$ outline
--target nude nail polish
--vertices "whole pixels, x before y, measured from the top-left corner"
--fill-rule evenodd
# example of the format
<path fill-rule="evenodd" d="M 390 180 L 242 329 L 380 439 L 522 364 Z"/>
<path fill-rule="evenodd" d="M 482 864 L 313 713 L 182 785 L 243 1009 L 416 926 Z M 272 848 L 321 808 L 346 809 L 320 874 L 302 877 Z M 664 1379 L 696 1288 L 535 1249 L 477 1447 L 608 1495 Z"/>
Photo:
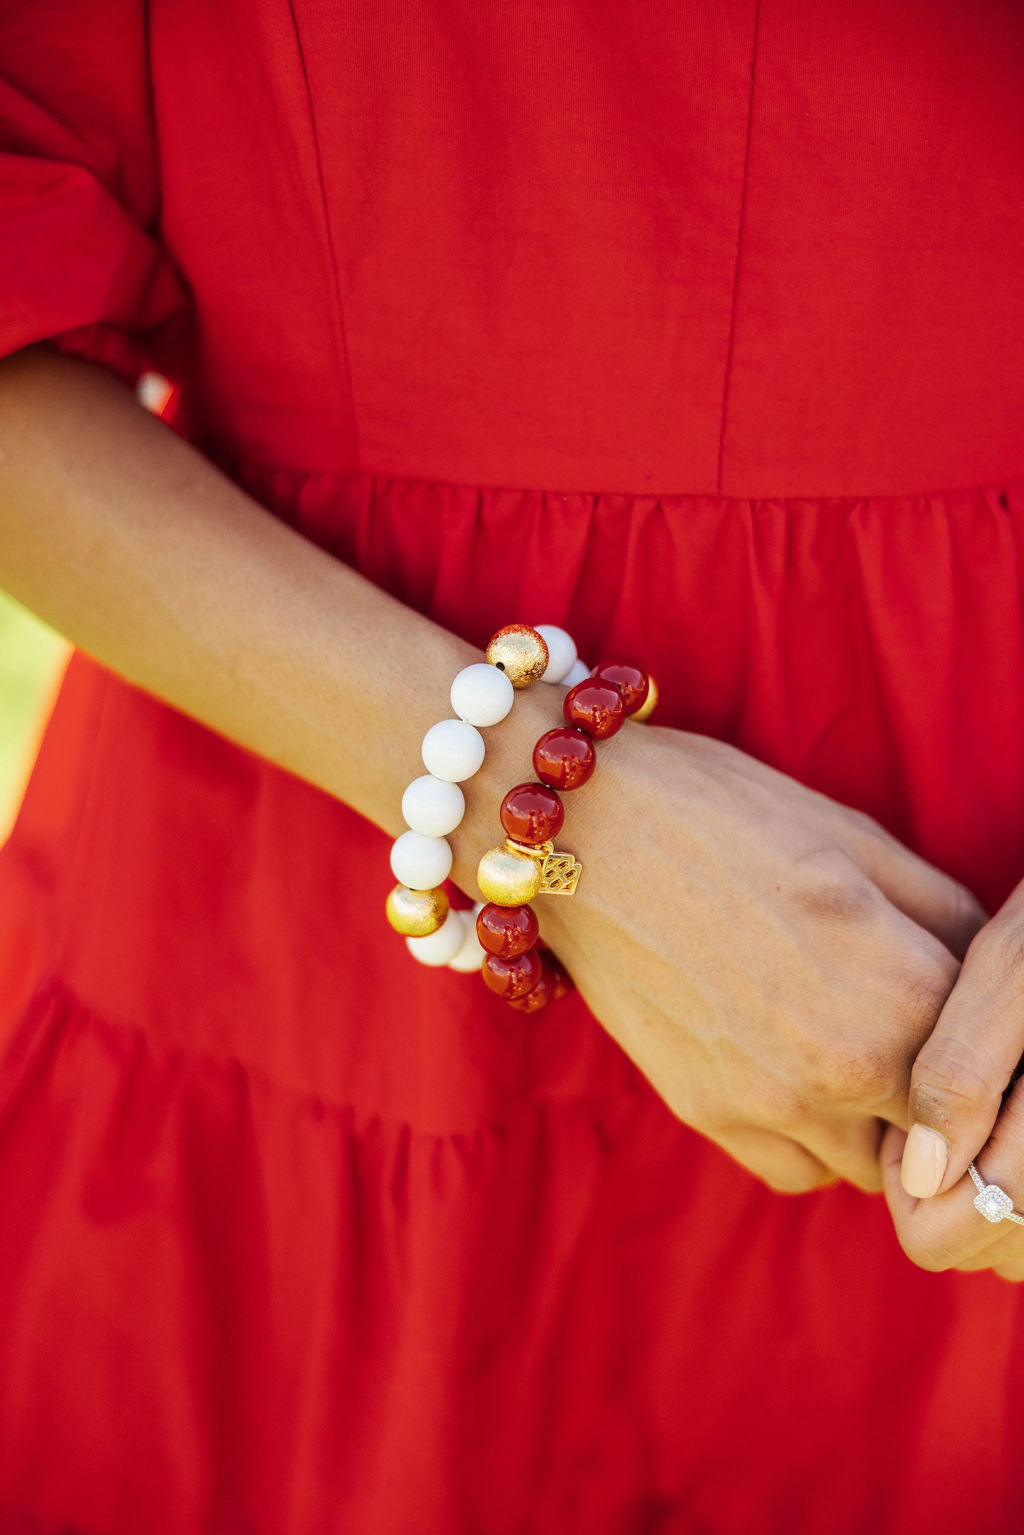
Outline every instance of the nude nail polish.
<path fill-rule="evenodd" d="M 940 1186 L 949 1160 L 950 1146 L 946 1138 L 937 1132 L 922 1125 L 914 1124 L 910 1130 L 904 1150 L 901 1167 L 901 1180 L 906 1193 L 917 1198 L 930 1198 L 936 1194 Z"/>

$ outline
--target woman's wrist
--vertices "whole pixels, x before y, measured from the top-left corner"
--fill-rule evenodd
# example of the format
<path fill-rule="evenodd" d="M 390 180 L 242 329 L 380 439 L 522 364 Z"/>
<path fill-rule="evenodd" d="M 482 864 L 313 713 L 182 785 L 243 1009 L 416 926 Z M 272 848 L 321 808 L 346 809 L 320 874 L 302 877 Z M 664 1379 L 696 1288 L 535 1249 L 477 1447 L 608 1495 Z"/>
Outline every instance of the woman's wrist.
<path fill-rule="evenodd" d="M 565 821 L 556 841 L 558 847 L 574 854 L 585 870 L 573 897 L 540 896 L 535 903 L 543 935 L 557 947 L 556 932 L 572 921 L 574 911 L 586 909 L 600 900 L 598 886 L 610 880 L 635 878 L 616 851 L 623 820 L 636 813 L 637 795 L 633 779 L 642 783 L 650 756 L 648 725 L 640 728 L 629 719 L 612 739 L 598 743 L 597 765 L 592 777 L 580 788 L 561 795 L 565 810 Z M 483 767 L 464 786 L 467 805 L 465 819 L 450 839 L 454 855 L 452 881 L 474 900 L 480 899 L 476 870 L 482 855 L 503 842 L 506 834 L 499 819 L 502 800 L 512 787 L 535 780 L 533 748 L 544 733 L 564 725 L 565 686 L 543 683 L 519 694 L 509 718 L 487 732 L 488 748 Z"/>

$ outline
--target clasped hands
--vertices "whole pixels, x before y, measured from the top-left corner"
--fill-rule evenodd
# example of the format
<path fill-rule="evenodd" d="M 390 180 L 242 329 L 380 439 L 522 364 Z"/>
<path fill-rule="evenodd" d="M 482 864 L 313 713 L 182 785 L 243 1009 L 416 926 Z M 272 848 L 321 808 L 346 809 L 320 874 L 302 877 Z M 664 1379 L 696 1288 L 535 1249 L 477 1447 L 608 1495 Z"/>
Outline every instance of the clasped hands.
<path fill-rule="evenodd" d="M 991 921 L 966 889 L 905 848 L 869 817 L 842 806 L 722 743 L 664 728 L 629 726 L 586 793 L 572 798 L 566 838 L 587 872 L 572 903 L 549 903 L 541 930 L 567 964 L 590 1007 L 675 1112 L 775 1189 L 799 1193 L 841 1177 L 866 1190 L 884 1192 L 901 1243 L 912 1261 L 930 1270 L 992 1268 L 1007 1279 L 1024 1279 L 1024 1226 L 987 1223 L 974 1207 L 968 1164 L 976 1157 L 986 1182 L 999 1184 L 1024 1211 L 1024 1081 L 1003 1098 L 1024 1046 L 1024 884 Z"/>

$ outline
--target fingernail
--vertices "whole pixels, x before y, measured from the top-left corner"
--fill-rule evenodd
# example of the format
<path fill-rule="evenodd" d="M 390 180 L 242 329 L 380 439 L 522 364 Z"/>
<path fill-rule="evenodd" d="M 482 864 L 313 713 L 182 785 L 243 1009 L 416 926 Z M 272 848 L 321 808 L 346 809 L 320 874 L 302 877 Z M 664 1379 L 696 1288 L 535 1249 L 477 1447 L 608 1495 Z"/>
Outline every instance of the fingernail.
<path fill-rule="evenodd" d="M 937 1132 L 920 1124 L 914 1124 L 910 1130 L 905 1147 L 901 1167 L 901 1180 L 906 1193 L 917 1198 L 930 1198 L 936 1194 L 940 1186 L 949 1160 L 950 1146 L 946 1138 Z"/>

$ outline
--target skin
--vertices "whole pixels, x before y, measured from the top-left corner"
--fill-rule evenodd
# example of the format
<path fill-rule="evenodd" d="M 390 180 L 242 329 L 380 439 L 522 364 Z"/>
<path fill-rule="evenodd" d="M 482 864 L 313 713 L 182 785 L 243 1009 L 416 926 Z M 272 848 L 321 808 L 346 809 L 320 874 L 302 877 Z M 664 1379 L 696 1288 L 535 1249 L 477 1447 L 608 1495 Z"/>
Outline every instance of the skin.
<path fill-rule="evenodd" d="M 905 849 L 871 820 L 720 743 L 664 727 L 629 725 L 601 748 L 601 770 L 572 801 L 572 846 L 587 873 L 572 901 L 542 903 L 542 931 L 570 969 L 589 1005 L 678 1116 L 713 1139 L 774 1189 L 801 1192 L 841 1175 L 868 1190 L 879 1187 L 879 1145 L 886 1123 L 906 1127 L 910 1067 L 933 1030 L 984 915 L 968 891 Z M 393 836 L 403 829 L 399 807 L 423 731 L 444 713 L 454 672 L 481 657 L 474 648 L 406 608 L 275 519 L 139 406 L 131 392 L 102 371 L 38 347 L 0 364 L 0 585 L 99 660 L 138 685 L 350 804 Z M 475 864 L 495 839 L 495 810 L 505 789 L 523 778 L 534 740 L 559 719 L 558 693 L 540 685 L 520 695 L 509 719 L 489 731 L 486 764 L 467 787 L 467 817 L 452 838 L 457 882 L 475 896 Z"/>

